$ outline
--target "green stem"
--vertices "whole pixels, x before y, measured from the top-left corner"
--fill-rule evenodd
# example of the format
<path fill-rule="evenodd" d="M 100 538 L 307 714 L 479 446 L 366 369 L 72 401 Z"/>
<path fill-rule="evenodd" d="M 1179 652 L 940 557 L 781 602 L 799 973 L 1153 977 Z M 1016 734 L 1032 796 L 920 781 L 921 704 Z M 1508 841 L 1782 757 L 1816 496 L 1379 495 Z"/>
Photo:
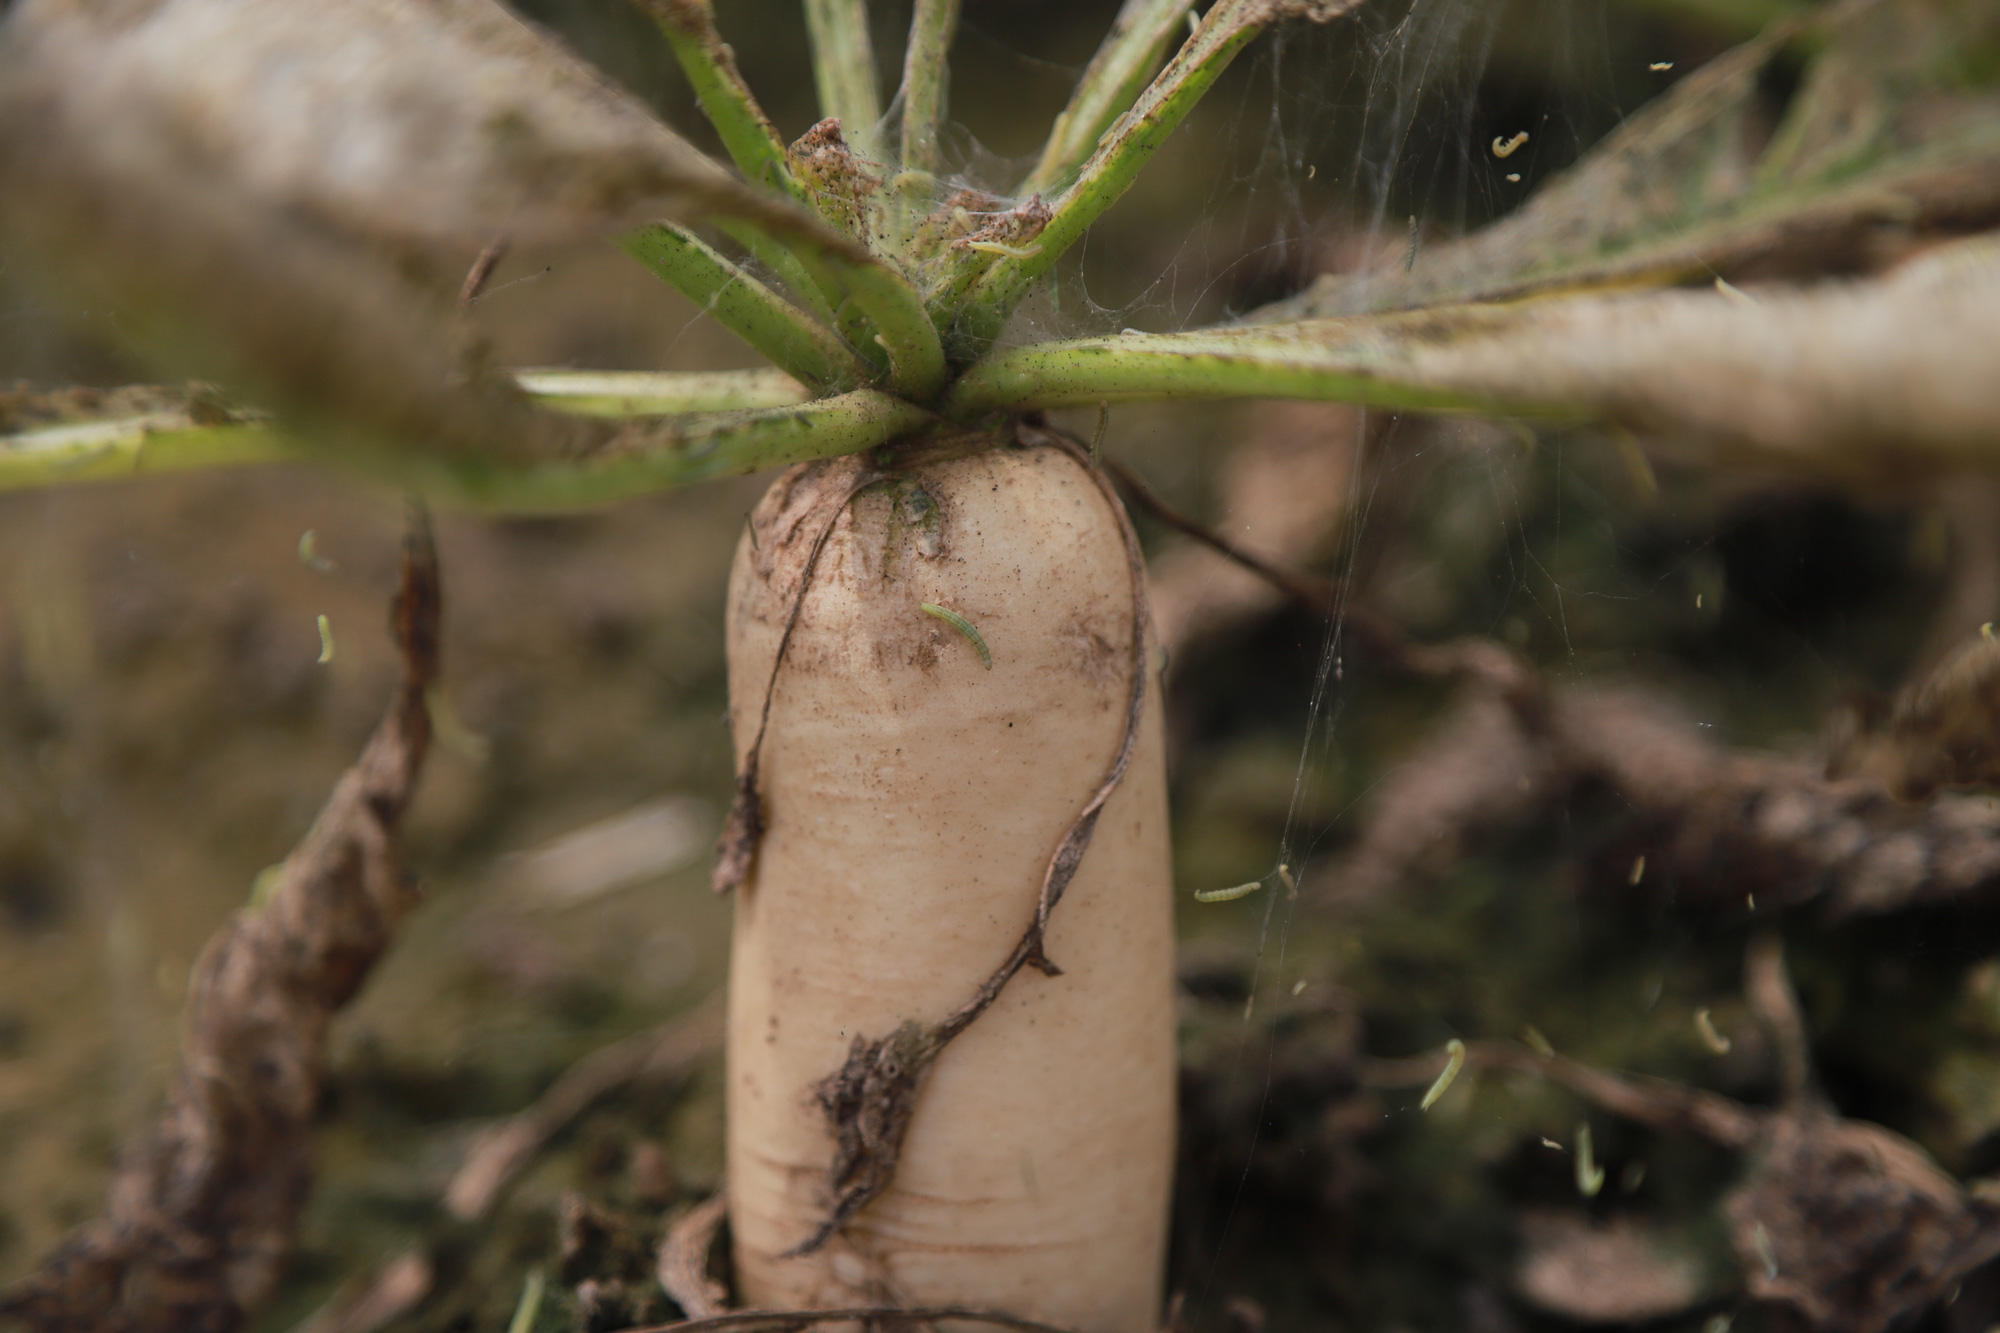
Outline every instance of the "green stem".
<path fill-rule="evenodd" d="M 807 191 L 790 169 L 783 140 L 763 112 L 736 65 L 732 49 L 720 39 L 707 0 L 644 0 L 692 85 L 698 100 L 741 172 L 811 206 Z M 838 290 L 815 279 L 795 253 L 767 232 L 717 218 L 718 227 L 748 249 L 823 321 L 832 325 Z"/>
<path fill-rule="evenodd" d="M 1562 412 L 1560 400 L 1544 401 L 1454 381 L 1453 375 L 1411 374 L 1411 348 L 1444 329 L 1437 319 L 1419 323 L 1392 316 L 1381 320 L 1324 320 L 1184 334 L 1128 335 L 1041 344 L 997 353 L 962 373 L 941 409 L 952 419 L 971 420 L 997 412 L 1134 400 L 1188 397 L 1253 397 L 1340 401 L 1410 409 Z M 1476 321 L 1486 312 L 1477 308 L 1459 314 Z"/>
<path fill-rule="evenodd" d="M 701 108 L 715 128 L 731 158 L 747 178 L 803 202 L 804 194 L 787 167 L 783 142 L 738 70 L 732 49 L 720 39 L 707 0 L 643 0 L 691 84 Z"/>
<path fill-rule="evenodd" d="M 715 224 L 719 230 L 743 246 L 783 282 L 794 297 L 808 306 L 813 314 L 826 324 L 835 326 L 835 304 L 839 297 L 838 287 L 824 285 L 824 276 L 816 276 L 800 256 L 765 231 L 725 219 L 716 219 Z"/>
<path fill-rule="evenodd" d="M 935 174 L 939 163 L 938 135 L 944 112 L 948 52 L 958 23 L 959 0 L 916 0 L 905 58 L 902 87 L 901 161 L 904 169 Z"/>
<path fill-rule="evenodd" d="M 794 406 L 631 422 L 599 440 L 579 458 L 518 464 L 347 448 L 335 455 L 313 450 L 268 423 L 201 426 L 184 410 L 57 427 L 0 437 L 0 491 L 56 486 L 202 468 L 309 461 L 330 463 L 438 500 L 504 512 L 550 512 L 601 505 L 715 477 L 742 474 L 789 463 L 862 451 L 936 423 L 932 413 L 876 391 L 865 389 Z"/>
<path fill-rule="evenodd" d="M 966 298 L 962 311 L 943 311 L 975 345 L 989 343 L 1019 299 L 1133 183 L 1140 171 L 1242 49 L 1276 16 L 1276 7 L 1268 0 L 1216 0 L 1198 29 L 1134 105 L 1106 131 L 1075 181 L 1053 201 L 1053 214 L 1029 252 L 992 261 Z"/>
<path fill-rule="evenodd" d="M 822 115 L 839 118 L 844 139 L 864 157 L 881 159 L 875 133 L 881 114 L 878 76 L 869 32 L 866 0 L 803 0 L 813 55 L 816 88 Z"/>
<path fill-rule="evenodd" d="M 570 414 L 621 417 L 775 408 L 806 402 L 813 396 L 805 385 L 778 369 L 707 372 L 602 372 L 559 370 L 528 370 L 515 373 L 516 383 L 542 405 Z"/>
<path fill-rule="evenodd" d="M 848 388 L 866 382 L 870 377 L 862 363 L 831 332 L 683 228 L 671 223 L 644 228 L 622 239 L 622 247 L 784 371 L 814 386 Z"/>
<path fill-rule="evenodd" d="M 398 479 L 430 496 L 491 511 L 550 512 L 592 507 L 718 477 L 743 474 L 806 460 L 858 453 L 936 423 L 937 418 L 924 409 L 875 390 L 863 389 L 787 408 L 634 422 L 582 458 L 522 466 L 488 465 L 471 460 L 445 459 L 396 460 Z"/>
<path fill-rule="evenodd" d="M 947 368 L 941 341 L 917 289 L 897 271 L 880 262 L 859 263 L 828 255 L 829 261 L 846 281 L 854 303 L 877 330 L 874 336 L 890 361 L 888 384 L 895 393 L 916 403 L 932 403 L 945 387 Z"/>
<path fill-rule="evenodd" d="M 1111 30 L 1080 79 L 1067 106 L 1055 122 L 1036 167 L 1017 189 L 1018 194 L 1049 193 L 1068 178 L 1092 153 L 1106 130 L 1134 101 L 1145 86 L 1190 9 L 1188 0 L 1126 0 Z"/>
<path fill-rule="evenodd" d="M 0 492 L 130 478 L 174 471 L 298 460 L 304 452 L 276 431 L 262 424 L 197 425 L 186 413 L 170 412 L 41 429 L 0 438 Z"/>

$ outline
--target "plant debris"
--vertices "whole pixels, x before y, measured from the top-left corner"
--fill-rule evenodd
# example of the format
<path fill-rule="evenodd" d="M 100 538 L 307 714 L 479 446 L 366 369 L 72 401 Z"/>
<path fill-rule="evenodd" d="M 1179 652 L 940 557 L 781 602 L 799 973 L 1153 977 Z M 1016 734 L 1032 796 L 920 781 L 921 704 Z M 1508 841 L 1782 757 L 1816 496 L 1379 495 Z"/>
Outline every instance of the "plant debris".
<path fill-rule="evenodd" d="M 80 1229 L 35 1273 L 0 1295 L 0 1317 L 25 1320 L 39 1329 L 143 1333 L 168 1328 L 228 1333 L 272 1293 L 312 1176 L 312 1121 L 325 1073 L 325 1040 L 329 1019 L 353 996 L 420 892 L 401 865 L 395 841 L 431 736 L 425 693 L 437 674 L 441 586 L 426 516 L 413 510 L 390 627 L 402 654 L 402 675 L 387 713 L 300 843 L 278 868 L 269 900 L 238 912 L 210 941 L 195 969 L 187 1002 L 181 1067 L 156 1127 L 123 1154 L 104 1215 Z"/>
<path fill-rule="evenodd" d="M 1754 938 L 1746 956 L 1746 997 L 1771 1036 L 1785 1098 L 1775 1110 L 1750 1109 L 1723 1096 L 1659 1080 L 1613 1074 L 1558 1056 L 1542 1056 L 1513 1046 L 1469 1045 L 1465 1060 L 1476 1067 L 1536 1070 L 1604 1109 L 1663 1131 L 1694 1134 L 1745 1154 L 1749 1170 L 1723 1201 L 1732 1245 L 1752 1298 L 1787 1308 L 1822 1333 L 1881 1333 L 1903 1316 L 1941 1299 L 1971 1272 L 2000 1256 L 2000 1189 L 1988 1182 L 1965 1192 L 1912 1142 L 1880 1126 L 1841 1117 L 1811 1090 L 1803 1021 L 1774 935 Z M 1407 1062 L 1377 1062 L 1368 1068 L 1369 1081 L 1386 1086 L 1418 1083 L 1437 1064 L 1433 1056 Z M 1580 1131 L 1577 1170 L 1581 1182 L 1587 1150 Z"/>

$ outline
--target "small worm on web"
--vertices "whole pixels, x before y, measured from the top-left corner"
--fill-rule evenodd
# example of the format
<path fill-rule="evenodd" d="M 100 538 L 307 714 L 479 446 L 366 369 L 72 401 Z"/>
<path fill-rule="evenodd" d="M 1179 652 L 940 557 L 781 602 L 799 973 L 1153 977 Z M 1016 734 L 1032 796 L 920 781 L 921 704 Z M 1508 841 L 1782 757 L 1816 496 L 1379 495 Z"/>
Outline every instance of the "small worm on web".
<path fill-rule="evenodd" d="M 298 546 L 298 554 L 301 562 L 316 571 L 324 573 L 334 571 L 337 567 L 333 562 L 318 553 L 316 547 L 316 530 L 308 529 L 302 534 Z"/>
<path fill-rule="evenodd" d="M 1497 136 L 1492 142 L 1491 151 L 1495 157 L 1504 159 L 1510 156 L 1529 141 L 1530 136 L 1527 131 L 1521 131 L 1509 139 Z"/>
<path fill-rule="evenodd" d="M 1261 888 L 1271 876 L 1267 876 L 1262 879 L 1224 888 L 1194 891 L 1193 896 L 1197 902 L 1212 903 L 1232 901 L 1245 897 Z M 1281 863 L 1273 873 L 1295 897 L 1296 885 L 1289 865 Z"/>
<path fill-rule="evenodd" d="M 321 665 L 332 661 L 335 654 L 334 640 L 328 617 L 324 613 L 317 615 L 317 627 L 321 643 L 321 651 L 317 660 Z"/>
<path fill-rule="evenodd" d="M 1448 1057 L 1445 1067 L 1427 1091 L 1420 1103 L 1420 1110 L 1427 1112 L 1445 1093 L 1459 1074 L 1465 1061 L 1466 1049 L 1462 1040 L 1453 1037 L 1446 1045 Z"/>

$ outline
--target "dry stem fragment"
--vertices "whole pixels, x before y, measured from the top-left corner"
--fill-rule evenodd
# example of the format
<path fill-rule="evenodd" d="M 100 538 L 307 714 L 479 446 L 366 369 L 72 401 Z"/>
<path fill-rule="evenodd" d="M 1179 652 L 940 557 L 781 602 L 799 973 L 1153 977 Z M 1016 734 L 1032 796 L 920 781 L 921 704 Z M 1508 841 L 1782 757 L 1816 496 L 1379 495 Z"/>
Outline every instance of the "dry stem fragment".
<path fill-rule="evenodd" d="M 2000 1255 L 2000 1201 L 1986 1188 L 1966 1193 L 1912 1142 L 1877 1125 L 1842 1118 L 1809 1091 L 1802 1021 L 1774 935 L 1753 941 L 1746 962 L 1746 998 L 1776 1033 L 1782 1079 L 1792 1091 L 1777 1111 L 1755 1110 L 1713 1093 L 1660 1080 L 1626 1076 L 1508 1046 L 1478 1044 L 1468 1047 L 1465 1061 L 1474 1067 L 1537 1070 L 1598 1106 L 1660 1130 L 1694 1134 L 1748 1154 L 1750 1170 L 1724 1200 L 1733 1247 L 1753 1297 L 1785 1306 L 1823 1333 L 1880 1333 L 1899 1319 L 1944 1297 L 1965 1275 Z M 1377 1061 L 1369 1068 L 1370 1081 L 1387 1087 L 1416 1084 L 1436 1071 L 1434 1055 L 1408 1061 Z"/>
<path fill-rule="evenodd" d="M 427 521 L 420 512 L 413 515 L 391 619 L 404 670 L 387 714 L 299 844 L 281 865 L 269 901 L 238 912 L 209 942 L 191 978 L 181 1068 L 157 1126 L 122 1157 L 104 1216 L 80 1229 L 36 1272 L 0 1297 L 0 1315 L 46 1330 L 147 1333 L 167 1328 L 219 1333 L 234 1329 L 272 1292 L 311 1178 L 311 1125 L 324 1075 L 324 1040 L 330 1019 L 355 993 L 419 893 L 397 857 L 396 835 L 431 735 L 424 693 L 437 672 L 440 584 Z"/>
<path fill-rule="evenodd" d="M 727 1310 L 729 1292 L 724 1284 L 709 1276 L 708 1266 L 717 1233 L 727 1217 L 728 1195 L 721 1191 L 681 1215 L 669 1228 L 659 1247 L 656 1275 L 661 1286 L 691 1320 L 721 1314 Z"/>

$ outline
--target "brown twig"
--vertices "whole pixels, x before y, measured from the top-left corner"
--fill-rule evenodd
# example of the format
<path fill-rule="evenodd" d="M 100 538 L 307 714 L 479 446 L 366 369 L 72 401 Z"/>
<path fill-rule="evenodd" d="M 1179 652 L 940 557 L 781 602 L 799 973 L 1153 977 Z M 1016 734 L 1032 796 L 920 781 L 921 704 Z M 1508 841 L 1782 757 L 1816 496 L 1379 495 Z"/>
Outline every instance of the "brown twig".
<path fill-rule="evenodd" d="M 1810 1092 L 1810 1046 L 1802 1009 L 1784 962 L 1782 940 L 1775 930 L 1767 929 L 1753 937 L 1745 953 L 1745 995 L 1749 1005 L 1770 1034 L 1777 1057 L 1780 1088 L 1786 1105 L 1802 1105 Z"/>
<path fill-rule="evenodd" d="M 1240 547 L 1174 507 L 1152 490 L 1136 473 L 1116 459 L 1102 459 L 1101 468 L 1115 480 L 1123 492 L 1157 520 L 1259 576 L 1314 615 L 1329 618 L 1340 612 L 1341 588 L 1329 581 L 1319 580 L 1268 561 Z"/>
<path fill-rule="evenodd" d="M 77 1231 L 39 1270 L 0 1297 L 0 1319 L 17 1319 L 39 1329 L 120 1333 L 170 1329 L 220 1333 L 235 1329 L 273 1290 L 311 1179 L 312 1121 L 323 1081 L 325 1036 L 332 1015 L 351 998 L 420 894 L 400 865 L 395 840 L 431 735 L 424 695 L 437 672 L 440 586 L 427 519 L 414 510 L 391 618 L 404 669 L 387 714 L 280 871 L 269 901 L 240 911 L 212 938 L 194 969 L 186 1012 L 182 1063 L 157 1126 L 121 1160 L 104 1216 Z"/>
<path fill-rule="evenodd" d="M 793 1311 L 779 1310 L 751 1310 L 725 1313 L 673 1323 L 629 1330 L 628 1333 L 716 1333 L 721 1330 L 752 1328 L 808 1329 L 818 1324 L 842 1321 L 895 1324 L 949 1320 L 978 1323 L 1022 1333 L 1070 1333 L 1056 1326 L 1007 1314 L 953 1306 L 898 1307 L 892 1306 L 864 1306 Z"/>
<path fill-rule="evenodd" d="M 432 1290 L 436 1274 L 432 1258 L 420 1248 L 411 1248 L 387 1263 L 367 1283 L 357 1283 L 337 1294 L 329 1304 L 297 1328 L 296 1333 L 374 1333 L 416 1307 Z"/>
<path fill-rule="evenodd" d="M 1982 1190 L 1968 1195 L 1915 1144 L 1878 1125 L 1842 1118 L 1807 1091 L 1810 1075 L 1803 1025 L 1774 932 L 1754 941 L 1747 960 L 1745 989 L 1750 1003 L 1774 1028 L 1787 1100 L 1775 1110 L 1754 1109 L 1713 1093 L 1662 1080 L 1615 1074 L 1562 1057 L 1497 1043 L 1468 1043 L 1463 1056 L 1467 1066 L 1539 1072 L 1604 1109 L 1660 1130 L 1695 1134 L 1748 1155 L 1748 1171 L 1722 1202 L 1733 1248 L 1753 1299 L 1787 1308 L 1820 1333 L 1879 1333 L 1945 1297 L 1965 1275 L 2000 1255 L 2000 1203 Z M 1434 1053 L 1407 1059 L 1364 1062 L 1363 1080 L 1376 1086 L 1414 1086 L 1437 1076 L 1445 1060 Z"/>
<path fill-rule="evenodd" d="M 1544 1056 L 1527 1048 L 1504 1043 L 1467 1042 L 1463 1062 L 1471 1070 L 1497 1069 L 1541 1074 L 1602 1109 L 1657 1129 L 1692 1133 L 1724 1146 L 1741 1149 L 1753 1141 L 1758 1131 L 1759 1114 L 1724 1096 L 1655 1078 L 1614 1073 L 1559 1055 Z M 1402 1059 L 1375 1059 L 1362 1063 L 1362 1082 L 1373 1087 L 1413 1087 L 1434 1081 L 1448 1058 L 1439 1052 Z"/>
<path fill-rule="evenodd" d="M 1540 722 L 1531 726 L 1518 711 L 1477 697 L 1379 786 L 1362 833 L 1323 882 L 1340 902 L 1366 901 L 1504 828 L 1519 826 L 1575 792 L 1601 788 L 1626 807 L 1628 833 L 1599 869 L 1600 883 L 1671 898 L 1682 907 L 1739 913 L 1820 904 L 1833 918 L 1874 915 L 1944 903 L 1989 901 L 2000 888 L 2000 818 L 1983 799 L 1946 793 L 1919 807 L 1894 800 L 1877 780 L 1829 780 L 1809 761 L 1719 747 L 1652 693 L 1629 687 L 1595 685 L 1546 692 Z"/>
<path fill-rule="evenodd" d="M 444 1193 L 446 1209 L 463 1222 L 483 1217 L 502 1191 L 555 1135 L 584 1110 L 625 1083 L 673 1077 L 720 1046 L 723 1010 L 719 993 L 690 1013 L 587 1055 L 563 1074 L 532 1106 L 476 1139 Z M 420 1244 L 387 1261 L 367 1280 L 338 1295 L 298 1333 L 371 1333 L 407 1313 L 430 1293 L 437 1261 L 431 1246 Z M 674 1286 L 667 1291 L 693 1313 Z"/>

